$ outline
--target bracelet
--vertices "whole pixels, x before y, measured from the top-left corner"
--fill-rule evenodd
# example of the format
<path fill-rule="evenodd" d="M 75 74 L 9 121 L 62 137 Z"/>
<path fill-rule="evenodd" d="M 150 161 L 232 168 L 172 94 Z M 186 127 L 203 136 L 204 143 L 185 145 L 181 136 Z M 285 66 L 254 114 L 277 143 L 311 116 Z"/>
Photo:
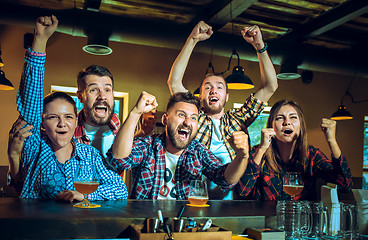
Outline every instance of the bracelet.
<path fill-rule="evenodd" d="M 268 47 L 268 45 L 266 42 L 264 46 L 262 49 L 256 51 L 259 53 L 262 53 L 266 51 Z"/>

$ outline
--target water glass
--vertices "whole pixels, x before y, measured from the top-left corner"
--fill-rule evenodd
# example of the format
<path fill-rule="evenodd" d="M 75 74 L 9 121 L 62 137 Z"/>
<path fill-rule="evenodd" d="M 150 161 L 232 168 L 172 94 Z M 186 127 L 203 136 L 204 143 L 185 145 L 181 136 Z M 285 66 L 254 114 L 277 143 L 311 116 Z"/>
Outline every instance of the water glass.
<path fill-rule="evenodd" d="M 305 239 L 320 239 L 321 236 L 323 231 L 326 227 L 326 213 L 324 210 L 323 204 L 322 202 L 318 202 L 302 201 L 301 225 L 301 230 L 302 238 Z"/>
<path fill-rule="evenodd" d="M 278 201 L 277 204 L 276 208 L 277 218 L 277 228 L 282 231 L 282 230 L 285 231 L 285 239 L 299 239 L 300 235 L 300 218 L 302 209 L 302 205 L 301 202 L 295 201 Z"/>

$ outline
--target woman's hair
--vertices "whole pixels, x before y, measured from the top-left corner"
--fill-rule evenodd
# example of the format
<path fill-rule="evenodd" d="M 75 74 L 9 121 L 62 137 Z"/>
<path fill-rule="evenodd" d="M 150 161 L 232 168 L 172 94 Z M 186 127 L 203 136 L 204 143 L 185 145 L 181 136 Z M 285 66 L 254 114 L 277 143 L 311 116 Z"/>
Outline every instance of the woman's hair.
<path fill-rule="evenodd" d="M 67 94 L 68 93 L 60 92 L 53 92 L 44 97 L 43 102 L 43 107 L 45 108 L 46 105 L 52 102 L 57 99 L 62 99 L 70 103 L 73 107 L 74 112 L 77 117 L 77 109 L 76 104 L 72 97 Z"/>
<path fill-rule="evenodd" d="M 288 105 L 292 106 L 296 111 L 300 122 L 300 133 L 296 141 L 296 144 L 294 149 L 293 156 L 297 158 L 304 164 L 306 157 L 308 144 L 307 139 L 306 125 L 304 116 L 301 108 L 296 102 L 288 100 L 281 100 L 274 104 L 270 112 L 269 117 L 267 123 L 267 128 L 273 128 L 272 124 L 276 116 L 280 110 L 282 106 Z M 276 160 L 276 154 L 279 154 L 276 141 L 272 141 L 270 146 L 267 150 L 265 154 L 266 159 L 266 163 L 270 169 L 276 172 L 280 172 L 281 168 L 279 164 Z"/>

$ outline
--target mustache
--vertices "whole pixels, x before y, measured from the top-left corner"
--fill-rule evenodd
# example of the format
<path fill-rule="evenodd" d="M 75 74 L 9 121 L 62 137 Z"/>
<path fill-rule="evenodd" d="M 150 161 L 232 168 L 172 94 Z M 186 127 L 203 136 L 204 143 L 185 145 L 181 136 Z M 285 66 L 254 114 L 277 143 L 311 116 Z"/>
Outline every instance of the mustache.
<path fill-rule="evenodd" d="M 193 130 L 191 126 L 186 126 L 182 124 L 181 124 L 177 127 L 178 131 L 180 129 L 188 129 L 190 132 L 191 134 Z"/>
<path fill-rule="evenodd" d="M 93 108 L 97 107 L 99 105 L 105 105 L 103 106 L 107 107 L 107 109 L 111 110 L 112 109 L 111 106 L 106 102 L 108 101 L 98 101 L 93 104 Z"/>

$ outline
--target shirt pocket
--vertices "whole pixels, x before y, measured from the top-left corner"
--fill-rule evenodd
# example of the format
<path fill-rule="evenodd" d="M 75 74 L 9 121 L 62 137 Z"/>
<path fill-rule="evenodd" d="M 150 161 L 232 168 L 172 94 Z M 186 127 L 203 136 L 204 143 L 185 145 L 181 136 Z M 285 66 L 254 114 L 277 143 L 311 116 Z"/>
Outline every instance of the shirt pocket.
<path fill-rule="evenodd" d="M 200 179 L 202 176 L 202 164 L 200 161 L 200 160 L 188 156 L 187 161 L 185 174 L 185 178 L 186 178 L 189 180 L 193 180 Z"/>

